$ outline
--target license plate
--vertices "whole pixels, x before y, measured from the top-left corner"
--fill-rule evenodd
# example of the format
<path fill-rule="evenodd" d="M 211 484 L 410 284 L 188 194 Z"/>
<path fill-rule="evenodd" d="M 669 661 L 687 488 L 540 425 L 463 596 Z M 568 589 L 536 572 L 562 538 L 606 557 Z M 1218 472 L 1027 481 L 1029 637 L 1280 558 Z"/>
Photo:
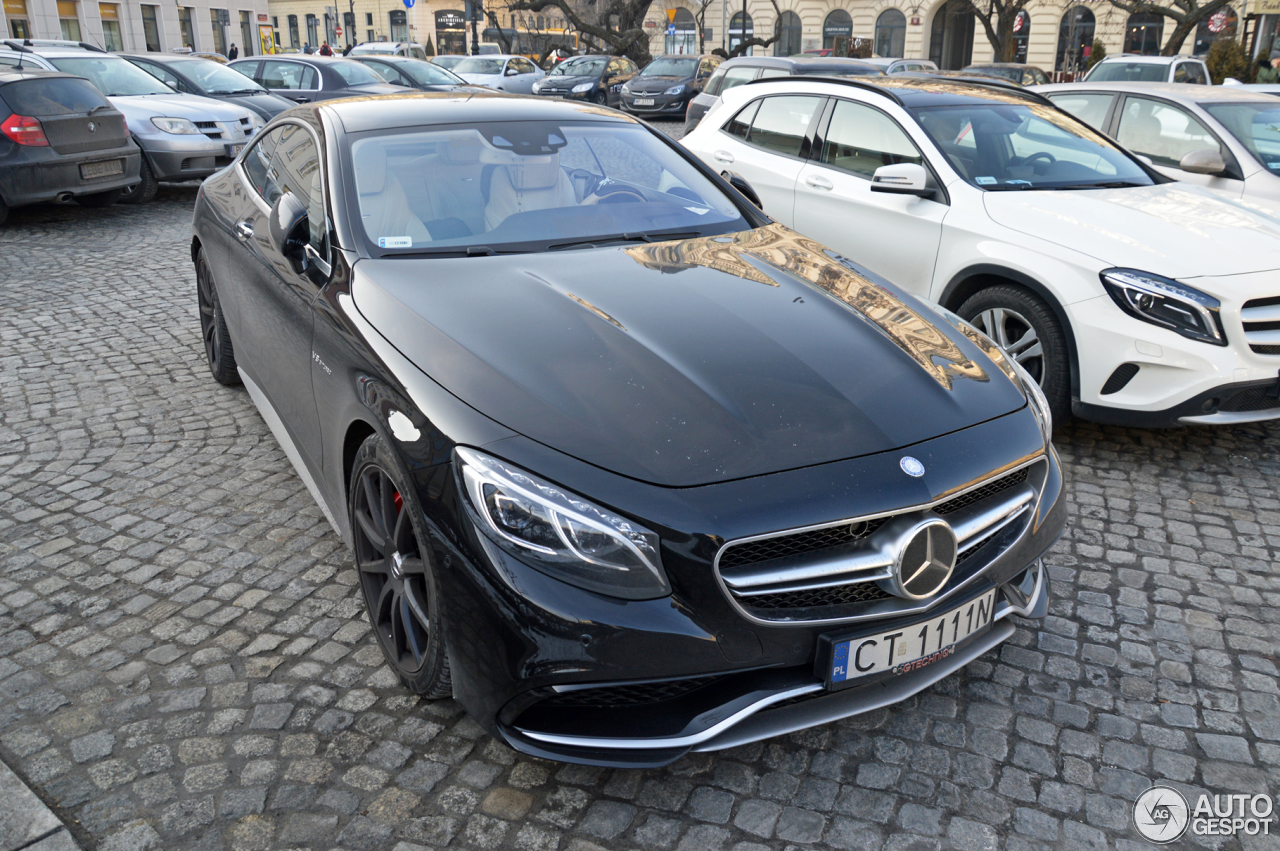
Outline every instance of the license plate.
<path fill-rule="evenodd" d="M 227 153 L 228 157 L 234 157 L 238 155 L 245 145 L 243 144 L 231 144 L 227 145 Z"/>
<path fill-rule="evenodd" d="M 890 671 L 898 674 L 910 672 L 949 657 L 957 644 L 990 624 L 993 616 L 995 588 L 968 603 L 923 622 L 884 633 L 834 641 L 828 673 L 828 687 L 833 688 L 857 679 Z"/>
<path fill-rule="evenodd" d="M 123 160 L 118 159 L 89 163 L 80 164 L 80 172 L 82 179 L 90 179 L 121 174 L 123 173 Z"/>
<path fill-rule="evenodd" d="M 635 98 L 634 101 L 634 105 L 641 106 L 650 106 L 654 105 L 655 101 L 653 98 Z"/>

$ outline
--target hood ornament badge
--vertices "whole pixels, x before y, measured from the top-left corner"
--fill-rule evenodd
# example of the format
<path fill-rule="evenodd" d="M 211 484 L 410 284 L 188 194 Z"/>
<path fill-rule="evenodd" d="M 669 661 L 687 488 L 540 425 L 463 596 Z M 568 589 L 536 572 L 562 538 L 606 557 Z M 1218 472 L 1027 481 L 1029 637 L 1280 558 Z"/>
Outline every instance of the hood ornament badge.
<path fill-rule="evenodd" d="M 904 472 L 913 477 L 920 477 L 924 475 L 925 471 L 924 465 L 920 461 L 913 457 L 909 456 L 904 456 L 900 461 L 900 466 Z"/>

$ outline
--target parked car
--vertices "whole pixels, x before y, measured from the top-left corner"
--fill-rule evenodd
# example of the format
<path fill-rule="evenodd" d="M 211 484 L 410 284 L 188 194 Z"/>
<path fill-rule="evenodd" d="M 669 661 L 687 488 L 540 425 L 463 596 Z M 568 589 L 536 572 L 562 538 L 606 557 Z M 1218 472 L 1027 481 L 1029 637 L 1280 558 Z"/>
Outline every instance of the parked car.
<path fill-rule="evenodd" d="M 686 109 L 684 133 L 690 132 L 712 106 L 718 103 L 723 92 L 754 80 L 793 75 L 822 76 L 864 76 L 884 73 L 883 69 L 866 60 L 846 58 L 824 58 L 804 55 L 786 57 L 754 56 L 735 57 L 720 64 L 702 90 L 691 99 Z"/>
<path fill-rule="evenodd" d="M 604 55 L 582 55 L 559 61 L 543 79 L 533 84 L 532 94 L 590 101 L 599 105 L 618 106 L 621 101 L 621 88 L 637 74 L 639 69 L 629 58 Z"/>
<path fill-rule="evenodd" d="M 273 93 L 234 69 L 207 59 L 193 56 L 175 56 L 157 53 L 140 54 L 120 54 L 126 59 L 179 92 L 215 98 L 240 106 L 257 115 L 264 124 L 276 115 L 293 106 L 294 102 Z"/>
<path fill-rule="evenodd" d="M 639 115 L 656 116 L 668 115 L 683 116 L 690 101 L 700 93 L 722 61 L 718 55 L 706 54 L 702 55 L 665 55 L 654 58 L 627 84 L 621 88 L 622 99 L 621 107 L 626 111 Z"/>
<path fill-rule="evenodd" d="M 424 60 L 387 55 L 365 55 L 351 57 L 371 68 L 392 85 L 403 86 L 423 91 L 448 91 L 460 88 L 482 90 L 477 87 L 472 87 L 459 77 L 446 69 Z"/>
<path fill-rule="evenodd" d="M 224 65 L 229 61 L 227 57 L 221 53 L 211 52 L 193 52 L 187 55 L 193 57 L 206 59 Z"/>
<path fill-rule="evenodd" d="M 410 42 L 365 42 L 355 46 L 348 55 L 353 58 L 362 55 L 386 55 L 408 57 L 426 61 L 429 57 L 422 44 Z"/>
<path fill-rule="evenodd" d="M 500 54 L 468 57 L 450 69 L 457 75 L 470 84 L 485 86 L 495 90 L 521 94 L 531 94 L 533 85 L 546 74 L 530 60 L 523 56 Z"/>
<path fill-rule="evenodd" d="M 427 60 L 452 72 L 458 64 L 471 57 L 464 55 L 438 55 Z"/>
<path fill-rule="evenodd" d="M 1165 83 L 1081 83 L 1040 87 L 1036 90 L 1059 106 L 1117 140 L 1124 147 L 1149 159 L 1158 170 L 1172 178 L 1208 187 L 1236 198 L 1256 198 L 1280 201 L 1280 104 L 1274 95 L 1232 87 L 1195 87 Z"/>
<path fill-rule="evenodd" d="M 1270 330 L 1280 302 L 1280 211 L 1231 202 L 1206 188 L 1175 182 L 1036 93 L 1011 86 L 974 85 L 957 78 L 912 79 L 900 75 L 844 81 L 764 80 L 733 90 L 682 143 L 713 167 L 735 172 L 753 187 L 767 214 L 972 322 L 998 342 L 1039 381 L 1056 414 L 1138 426 L 1231 423 L 1280 418 L 1280 333 Z"/>
<path fill-rule="evenodd" d="M 1036 66 L 1018 63 L 998 63 L 992 62 L 972 64 L 962 69 L 961 73 L 984 77 L 1002 79 L 1022 86 L 1039 85 L 1051 83 L 1051 79 L 1043 70 Z"/>
<path fill-rule="evenodd" d="M 1094 65 L 1084 78 L 1084 82 L 1098 83 L 1107 82 L 1162 82 L 1211 85 L 1212 78 L 1203 59 L 1187 56 L 1157 56 L 1124 54 L 1117 56 L 1108 56 Z"/>
<path fill-rule="evenodd" d="M 930 60 L 920 59 L 888 58 L 873 57 L 859 60 L 879 67 L 886 74 L 893 74 L 911 72 L 923 72 L 938 71 L 937 65 Z"/>
<path fill-rule="evenodd" d="M 120 203 L 142 203 L 153 199 L 161 182 L 201 179 L 228 165 L 263 123 L 257 115 L 235 104 L 192 94 L 178 93 L 154 77 L 119 56 L 91 47 L 43 46 L 38 40 L 29 45 L 9 40 L 0 49 L 0 65 L 34 65 L 51 70 L 58 70 L 88 79 L 125 116 L 133 140 L 142 150 L 138 183 L 125 189 Z"/>
<path fill-rule="evenodd" d="M 141 153 L 130 137 L 123 114 L 110 104 L 88 80 L 67 74 L 30 67 L 19 69 L 0 65 L 0 225 L 11 208 L 48 201 L 70 199 L 89 207 L 107 206 L 116 202 L 125 188 L 138 184 Z"/>
<path fill-rule="evenodd" d="M 403 93 L 403 88 L 391 85 L 369 67 L 357 61 L 340 57 L 324 57 L 317 54 L 301 54 L 284 57 L 278 56 L 244 58 L 229 63 L 230 68 L 248 77 L 271 91 L 296 103 L 355 96 L 371 96 Z"/>
<path fill-rule="evenodd" d="M 1050 581 L 1040 557 L 1063 532 L 1067 506 L 1046 403 L 1033 381 L 979 332 L 762 215 L 720 178 L 646 124 L 586 103 L 488 93 L 461 100 L 429 95 L 319 102 L 284 115 L 197 197 L 192 248 L 206 361 L 216 381 L 244 385 L 341 537 L 350 544 L 370 623 L 387 663 L 409 690 L 433 698 L 452 696 L 501 742 L 538 757 L 597 765 L 654 766 L 865 712 L 919 692 L 1015 635 L 1014 618 L 1046 615 Z"/>

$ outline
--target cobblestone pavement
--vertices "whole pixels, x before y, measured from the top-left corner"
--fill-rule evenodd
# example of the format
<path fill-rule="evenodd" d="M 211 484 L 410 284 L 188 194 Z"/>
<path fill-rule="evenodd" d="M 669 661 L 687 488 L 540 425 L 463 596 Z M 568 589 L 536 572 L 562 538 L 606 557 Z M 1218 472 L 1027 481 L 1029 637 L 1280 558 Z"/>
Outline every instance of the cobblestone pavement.
<path fill-rule="evenodd" d="M 423 702 L 402 691 L 384 665 L 364 617 L 350 556 L 324 520 L 242 389 L 221 388 L 208 377 L 199 342 L 188 232 L 194 188 L 166 186 L 152 205 L 93 210 L 64 205 L 16 211 L 0 234 L 0 692 L 0 756 L 53 805 L 89 849 L 489 849 L 743 851 L 798 849 L 1143 849 L 1129 819 L 1134 798 L 1155 780 L 1196 791 L 1275 793 L 1280 777 L 1280 705 L 1275 656 L 1280 592 L 1273 563 L 1280 541 L 1278 430 L 1261 426 L 1152 432 L 1079 425 L 1060 428 L 1058 443 L 1069 473 L 1070 528 L 1049 558 L 1054 601 L 1043 624 L 1022 623 L 1013 641 L 899 707 L 644 773 L 566 766 L 520 757 L 487 735 L 450 700 Z M 1276 848 L 1276 840 L 1188 840 L 1217 848 Z"/>

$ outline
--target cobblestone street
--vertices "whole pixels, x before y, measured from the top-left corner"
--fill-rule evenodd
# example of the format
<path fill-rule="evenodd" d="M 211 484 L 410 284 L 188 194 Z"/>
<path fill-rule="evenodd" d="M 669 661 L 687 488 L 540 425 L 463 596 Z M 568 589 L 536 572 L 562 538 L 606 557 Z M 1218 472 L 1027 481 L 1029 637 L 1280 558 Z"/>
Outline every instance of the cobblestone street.
<path fill-rule="evenodd" d="M 1024 622 L 1011 642 L 916 697 L 887 710 L 730 751 L 686 757 L 664 771 L 613 771 L 543 762 L 518 755 L 486 734 L 452 700 L 420 701 L 403 690 L 385 666 L 365 618 L 352 562 L 242 388 L 223 388 L 210 378 L 201 347 L 189 239 L 195 186 L 163 186 L 155 204 L 94 210 L 59 204 L 15 211 L 0 233 L 0 692 L 0 757 L 47 802 L 90 851 L 165 849 L 525 849 L 529 851 L 783 851 L 791 848 L 995 851 L 1150 848 L 1131 825 L 1134 799 L 1155 782 L 1193 793 L 1275 793 L 1280 786 L 1280 691 L 1275 660 L 1280 607 L 1277 427 L 1191 428 L 1162 432 L 1074 424 L 1059 427 L 1057 440 L 1068 474 L 1069 528 L 1049 558 L 1053 599 L 1043 623 Z M 1233 849 L 1279 848 L 1277 837 L 1217 839 L 1188 836 L 1180 845 Z"/>

